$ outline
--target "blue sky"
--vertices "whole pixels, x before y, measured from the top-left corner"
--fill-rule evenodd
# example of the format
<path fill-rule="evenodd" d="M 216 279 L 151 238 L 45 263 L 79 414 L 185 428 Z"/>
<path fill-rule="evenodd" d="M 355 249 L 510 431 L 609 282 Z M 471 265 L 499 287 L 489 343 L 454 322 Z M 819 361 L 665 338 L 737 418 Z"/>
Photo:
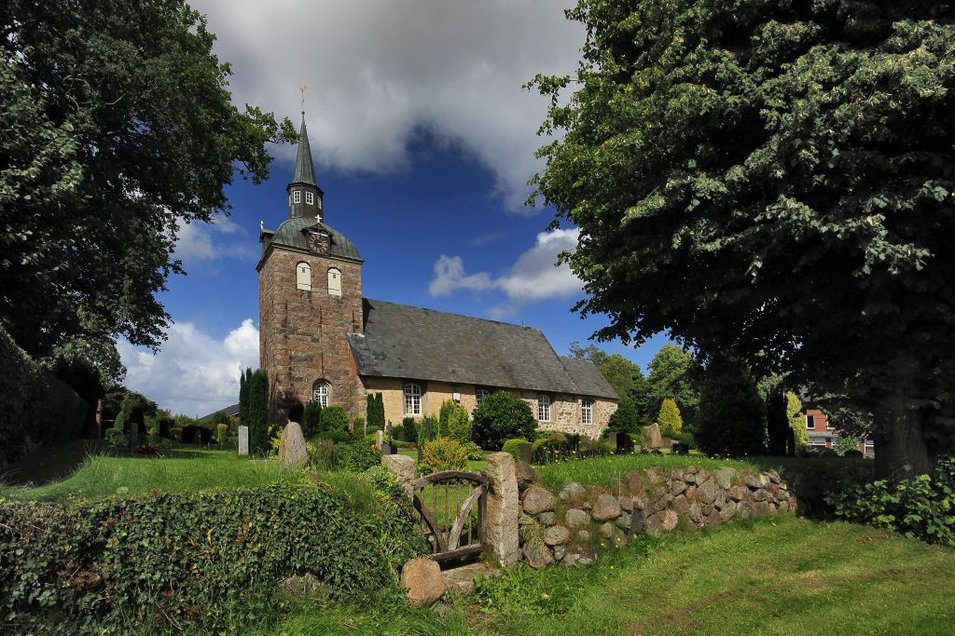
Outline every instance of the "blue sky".
<path fill-rule="evenodd" d="M 197 2 L 219 39 L 216 52 L 233 65 L 232 93 L 235 103 L 255 103 L 280 115 L 300 119 L 298 86 L 306 83 L 307 120 L 319 184 L 325 192 L 326 222 L 351 238 L 364 258 L 364 296 L 534 326 L 542 330 L 558 353 L 565 355 L 572 340 L 583 342 L 606 321 L 601 317 L 581 318 L 570 309 L 582 295 L 580 284 L 566 268 L 553 267 L 557 252 L 573 247 L 577 232 L 571 227 L 547 233 L 554 209 L 523 207 L 527 181 L 540 166 L 532 151 L 545 141 L 535 135 L 547 102 L 520 87 L 537 72 L 569 71 L 576 62 L 584 33 L 563 19 L 560 4 L 547 0 L 501 0 L 484 3 L 369 0 L 363 3 L 329 2 L 308 3 Z M 189 226 L 180 232 L 177 251 L 189 274 L 171 279 L 162 299 L 174 321 L 162 350 L 156 356 L 120 343 L 129 385 L 174 411 L 198 416 L 237 401 L 239 368 L 258 365 L 257 259 L 259 222 L 273 230 L 287 215 L 285 188 L 292 171 L 293 148 L 278 147 L 271 180 L 258 186 L 239 181 L 228 190 L 233 214 L 212 226 Z M 659 335 L 637 350 L 612 342 L 599 345 L 634 360 L 644 368 L 665 339 Z M 292 25 L 282 17 L 296 12 L 302 15 Z"/>

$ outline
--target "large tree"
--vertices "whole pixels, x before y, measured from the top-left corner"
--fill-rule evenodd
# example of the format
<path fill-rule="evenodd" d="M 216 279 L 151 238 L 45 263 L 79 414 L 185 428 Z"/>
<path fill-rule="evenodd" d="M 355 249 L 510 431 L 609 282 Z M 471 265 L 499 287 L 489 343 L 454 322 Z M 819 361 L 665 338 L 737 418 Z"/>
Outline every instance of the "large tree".
<path fill-rule="evenodd" d="M 118 334 L 135 344 L 157 347 L 169 318 L 156 296 L 170 274 L 182 269 L 171 256 L 176 234 L 186 223 L 207 221 L 229 209 L 223 187 L 232 182 L 236 170 L 258 182 L 269 174 L 270 158 L 265 149 L 266 141 L 295 137 L 289 121 L 279 125 L 273 116 L 248 105 L 243 112 L 232 105 L 226 83 L 231 70 L 211 53 L 215 36 L 206 29 L 205 19 L 181 0 L 75 0 L 68 2 L 6 1 L 0 9 L 0 43 L 4 58 L 0 68 L 0 117 L 4 131 L 0 141 L 0 323 L 22 347 L 37 358 L 54 356 L 61 348 L 99 351 L 96 357 L 107 359 Z"/>
<path fill-rule="evenodd" d="M 649 364 L 649 375 L 647 383 L 651 398 L 650 406 L 655 417 L 666 399 L 671 398 L 675 400 L 691 430 L 695 424 L 695 418 L 699 400 L 698 376 L 700 372 L 693 357 L 689 351 L 672 344 L 667 344 L 662 346 Z"/>
<path fill-rule="evenodd" d="M 955 150 L 955 5 L 944 2 L 736 0 L 583 0 L 567 14 L 587 27 L 583 58 L 575 77 L 538 77 L 537 86 L 555 99 L 541 131 L 559 135 L 540 151 L 548 163 L 537 179 L 538 193 L 581 230 L 579 245 L 569 262 L 589 293 L 581 311 L 608 314 L 611 322 L 598 336 L 638 340 L 663 329 L 707 355 L 726 350 L 744 358 L 759 375 L 776 370 L 847 396 L 872 414 L 878 475 L 900 477 L 931 471 L 933 453 L 952 449 L 955 394 L 955 254 L 950 247 L 955 234 Z M 575 91 L 568 100 L 559 94 L 573 80 Z"/>

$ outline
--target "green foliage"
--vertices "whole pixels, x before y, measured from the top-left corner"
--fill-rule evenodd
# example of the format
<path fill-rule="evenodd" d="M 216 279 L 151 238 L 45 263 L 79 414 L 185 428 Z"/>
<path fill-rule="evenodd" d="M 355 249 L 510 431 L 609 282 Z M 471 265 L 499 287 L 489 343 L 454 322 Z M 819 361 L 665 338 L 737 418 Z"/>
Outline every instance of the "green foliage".
<path fill-rule="evenodd" d="M 803 412 L 803 406 L 799 398 L 795 393 L 789 391 L 785 393 L 786 401 L 786 412 L 789 425 L 793 433 L 797 450 L 808 447 L 810 442 Z"/>
<path fill-rule="evenodd" d="M 537 423 L 529 405 L 517 396 L 507 391 L 498 391 L 484 398 L 473 413 L 472 439 L 485 450 L 500 450 L 507 439 L 518 437 L 531 438 L 534 434 Z"/>
<path fill-rule="evenodd" d="M 843 456 L 848 452 L 857 451 L 859 450 L 859 445 L 861 440 L 857 437 L 849 435 L 842 435 L 834 446 L 834 450 L 838 455 Z"/>
<path fill-rule="evenodd" d="M 317 439 L 326 439 L 334 441 L 336 443 L 346 443 L 352 441 L 352 435 L 346 430 L 332 430 L 330 431 L 323 431 L 317 435 Z"/>
<path fill-rule="evenodd" d="M 730 455 L 752 455 L 764 452 L 765 423 L 765 409 L 747 368 L 737 361 L 722 357 L 712 360 L 706 369 L 699 404 L 699 419 L 695 436 L 700 449 L 709 454 Z"/>
<path fill-rule="evenodd" d="M 339 406 L 330 406 L 321 410 L 320 425 L 320 430 L 324 432 L 333 431 L 348 431 L 349 418 L 347 413 L 343 407 Z"/>
<path fill-rule="evenodd" d="M 585 26 L 587 39 L 574 77 L 539 76 L 534 83 L 553 101 L 541 130 L 555 139 L 538 152 L 547 161 L 534 192 L 587 237 L 566 259 L 589 291 L 580 311 L 611 316 L 597 337 L 637 340 L 665 331 L 709 356 L 728 350 L 763 371 L 802 373 L 827 390 L 839 390 L 874 414 L 886 470 L 913 474 L 930 469 L 929 450 L 955 447 L 955 402 L 950 391 L 955 359 L 937 352 L 955 350 L 952 304 L 940 301 L 955 278 L 955 256 L 948 247 L 955 228 L 952 210 L 955 181 L 947 139 L 955 126 L 955 25 L 947 3 L 788 2 L 721 3 L 582 0 L 567 15 Z M 916 407 L 920 421 L 904 444 L 907 455 L 896 449 L 888 432 Z"/>
<path fill-rule="evenodd" d="M 362 438 L 352 442 L 336 444 L 336 448 L 338 460 L 338 467 L 342 470 L 354 472 L 361 472 L 380 465 L 381 461 L 380 451 L 375 449 L 372 445 L 366 442 Z"/>
<path fill-rule="evenodd" d="M 381 392 L 367 395 L 366 401 L 367 431 L 385 430 L 385 420 L 383 400 Z"/>
<path fill-rule="evenodd" d="M 269 386 L 267 374 L 263 369 L 254 370 L 247 369 L 240 380 L 240 422 L 249 427 L 249 445 L 251 453 L 267 453 L 270 448 L 269 425 Z"/>
<path fill-rule="evenodd" d="M 529 440 L 522 438 L 512 438 L 504 442 L 501 451 L 509 453 L 515 458 L 515 461 L 521 461 L 520 452 L 520 448 L 525 444 L 530 444 Z"/>
<path fill-rule="evenodd" d="M 251 615 L 270 614 L 278 602 L 276 584 L 288 575 L 310 573 L 322 581 L 328 597 L 364 599 L 394 594 L 397 570 L 405 559 L 423 550 L 406 497 L 382 476 L 375 476 L 376 491 L 373 509 L 362 515 L 345 497 L 326 486 L 276 486 L 197 493 L 165 494 L 90 503 L 38 504 L 0 503 L 0 542 L 4 556 L 0 569 L 0 592 L 7 629 L 21 633 L 57 631 L 67 624 L 71 633 L 125 632 L 140 628 L 144 622 L 155 630 L 230 632 L 243 630 Z"/>
<path fill-rule="evenodd" d="M 857 486 L 827 495 L 826 502 L 834 508 L 836 515 L 848 521 L 867 524 L 894 531 L 929 542 L 955 547 L 955 457 L 949 456 L 938 459 L 935 476 L 923 475 L 893 483 L 883 480 Z"/>
<path fill-rule="evenodd" d="M 665 398 L 662 402 L 657 418 L 657 422 L 659 425 L 663 436 L 668 438 L 675 439 L 679 437 L 682 431 L 683 423 L 679 408 L 675 400 L 671 398 Z"/>
<path fill-rule="evenodd" d="M 441 407 L 438 422 L 437 436 L 456 440 L 463 444 L 470 441 L 472 424 L 468 411 L 463 407 L 451 400 L 446 400 Z"/>
<path fill-rule="evenodd" d="M 322 408 L 319 403 L 310 400 L 303 406 L 302 419 L 302 423 L 303 434 L 308 440 L 321 431 L 320 424 Z"/>
<path fill-rule="evenodd" d="M 314 441 L 308 441 L 306 445 L 310 464 L 316 469 L 326 471 L 337 469 L 338 465 L 336 445 L 335 442 L 329 439 L 319 439 Z"/>
<path fill-rule="evenodd" d="M 366 426 L 366 422 L 364 417 L 357 416 L 352 420 L 351 429 L 356 436 L 365 434 Z"/>
<path fill-rule="evenodd" d="M 608 420 L 608 426 L 607 430 L 615 432 L 625 432 L 634 435 L 638 435 L 640 428 L 637 413 L 632 399 L 624 397 L 620 399 L 616 411 L 612 414 Z"/>
<path fill-rule="evenodd" d="M 653 410 L 649 417 L 656 415 L 664 400 L 668 398 L 674 399 L 682 412 L 686 413 L 689 421 L 695 422 L 694 418 L 699 401 L 699 387 L 695 377 L 695 360 L 688 350 L 667 343 L 659 350 L 650 363 L 647 384 L 652 399 L 651 403 Z"/>
<path fill-rule="evenodd" d="M 651 409 L 654 401 L 649 383 L 638 365 L 619 354 L 608 354 L 594 345 L 582 347 L 575 341 L 570 344 L 570 353 L 573 357 L 590 360 L 597 368 L 618 394 L 621 404 L 626 402 L 633 413 L 633 428 L 614 428 L 631 433 L 636 430 L 638 418 L 647 421 L 652 417 Z M 617 422 L 617 426 L 631 426 L 629 411 L 621 416 L 626 416 L 626 422 Z"/>
<path fill-rule="evenodd" d="M 224 423 L 220 423 L 216 425 L 216 439 L 217 443 L 221 445 L 225 443 L 228 437 L 228 424 Z"/>
<path fill-rule="evenodd" d="M 177 426 L 170 428 L 169 435 L 170 439 L 179 442 L 182 438 L 182 434 L 184 429 Z"/>
<path fill-rule="evenodd" d="M 466 452 L 467 458 L 470 461 L 483 461 L 486 457 L 484 450 L 479 445 L 474 442 L 469 440 L 462 444 Z"/>
<path fill-rule="evenodd" d="M 402 420 L 400 427 L 403 431 L 404 440 L 417 442 L 419 433 L 418 427 L 416 421 L 411 417 L 407 417 Z"/>
<path fill-rule="evenodd" d="M 230 212 L 225 189 L 238 173 L 257 182 L 267 178 L 271 161 L 265 143 L 294 137 L 292 125 L 249 105 L 243 113 L 233 105 L 227 84 L 231 69 L 213 54 L 214 35 L 207 30 L 204 17 L 180 0 L 57 6 L 25 0 L 10 0 L 0 10 L 4 64 L 0 68 L 0 117 L 6 128 L 0 144 L 3 168 L 0 172 L 0 232 L 6 265 L 0 268 L 0 321 L 31 356 L 42 357 L 81 341 L 94 350 L 114 353 L 117 334 L 134 344 L 159 347 L 170 319 L 157 297 L 170 275 L 184 271 L 174 256 L 175 237 L 187 223 L 208 221 Z"/>
<path fill-rule="evenodd" d="M 105 431 L 105 439 L 109 445 L 115 448 L 124 448 L 129 446 L 129 439 L 122 429 L 114 428 L 110 428 Z"/>
<path fill-rule="evenodd" d="M 421 464 L 429 472 L 435 472 L 447 470 L 464 470 L 467 466 L 467 451 L 459 441 L 453 439 L 440 437 L 424 445 Z"/>

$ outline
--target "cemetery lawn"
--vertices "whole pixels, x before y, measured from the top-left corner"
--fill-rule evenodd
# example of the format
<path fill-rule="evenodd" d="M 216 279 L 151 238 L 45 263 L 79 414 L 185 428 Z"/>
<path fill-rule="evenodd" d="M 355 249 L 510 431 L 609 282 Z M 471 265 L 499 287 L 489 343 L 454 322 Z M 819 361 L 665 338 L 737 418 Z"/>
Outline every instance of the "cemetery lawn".
<path fill-rule="evenodd" d="M 483 585 L 476 594 L 455 597 L 447 605 L 421 611 L 391 604 L 380 609 L 310 605 L 293 612 L 267 634 L 569 634 L 787 634 L 955 633 L 955 551 L 862 526 L 843 523 L 817 523 L 789 515 L 777 519 L 733 523 L 714 531 L 640 538 L 618 552 L 603 553 L 597 565 L 572 569 L 553 567 L 537 572 L 521 567 Z"/>

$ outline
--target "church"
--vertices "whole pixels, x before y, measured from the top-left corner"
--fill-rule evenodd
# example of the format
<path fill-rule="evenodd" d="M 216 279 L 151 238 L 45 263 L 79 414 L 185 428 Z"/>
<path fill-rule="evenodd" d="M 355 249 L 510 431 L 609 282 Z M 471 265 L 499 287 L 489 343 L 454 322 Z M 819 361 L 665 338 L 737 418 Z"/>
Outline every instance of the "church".
<path fill-rule="evenodd" d="M 284 414 L 294 404 L 313 400 L 324 406 L 341 405 L 351 417 L 366 416 L 366 395 L 382 393 L 386 421 L 396 425 L 404 418 L 437 414 L 443 401 L 454 400 L 470 411 L 490 392 L 509 390 L 528 402 L 541 428 L 598 437 L 617 407 L 618 395 L 590 361 L 559 356 L 539 329 L 366 298 L 362 294 L 362 258 L 354 242 L 327 224 L 322 190 L 317 184 L 304 117 L 292 180 L 288 185 L 288 218 L 274 230 L 260 229 L 261 257 L 257 265 L 260 321 L 260 367 L 268 373 L 273 410 Z"/>

